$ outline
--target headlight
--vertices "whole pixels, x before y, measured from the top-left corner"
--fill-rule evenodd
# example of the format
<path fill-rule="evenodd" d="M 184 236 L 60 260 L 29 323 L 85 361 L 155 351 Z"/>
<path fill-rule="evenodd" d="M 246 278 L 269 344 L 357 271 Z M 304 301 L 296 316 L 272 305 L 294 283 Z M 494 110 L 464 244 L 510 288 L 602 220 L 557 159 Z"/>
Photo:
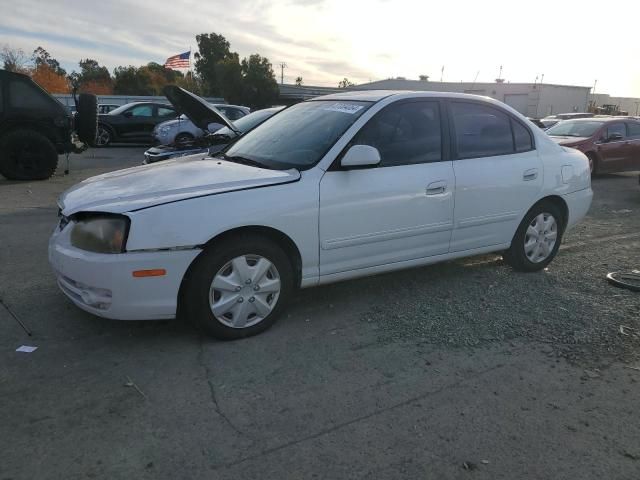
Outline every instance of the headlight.
<path fill-rule="evenodd" d="M 123 253 L 129 224 L 129 220 L 126 216 L 97 214 L 89 216 L 82 216 L 75 220 L 71 234 L 71 244 L 76 247 L 84 250 L 99 253 Z"/>
<path fill-rule="evenodd" d="M 160 134 L 166 135 L 167 134 L 171 131 L 172 128 L 168 126 L 164 126 L 159 129 Z"/>

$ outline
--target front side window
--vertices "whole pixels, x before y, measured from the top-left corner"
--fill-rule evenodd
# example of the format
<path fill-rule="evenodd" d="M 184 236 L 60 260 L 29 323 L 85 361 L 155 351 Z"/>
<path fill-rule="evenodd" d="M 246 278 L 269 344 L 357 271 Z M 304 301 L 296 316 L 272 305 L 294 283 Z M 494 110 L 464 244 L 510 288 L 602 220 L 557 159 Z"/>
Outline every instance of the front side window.
<path fill-rule="evenodd" d="M 150 105 L 139 105 L 130 109 L 129 112 L 130 112 L 132 117 L 152 117 L 153 115 L 153 107 Z"/>
<path fill-rule="evenodd" d="M 158 107 L 158 115 L 159 117 L 168 118 L 172 118 L 176 116 L 176 112 L 173 109 L 165 107 Z"/>
<path fill-rule="evenodd" d="M 315 100 L 297 104 L 284 110 L 244 135 L 228 149 L 223 154 L 230 159 L 244 160 L 271 168 L 285 169 L 289 168 L 306 169 L 316 164 L 346 131 L 370 106 L 372 102 L 341 100 Z"/>
<path fill-rule="evenodd" d="M 607 130 L 607 139 L 611 137 L 612 135 L 616 134 L 621 135 L 624 139 L 627 135 L 626 134 L 626 128 L 624 123 L 618 123 L 614 124 L 608 125 Z"/>
<path fill-rule="evenodd" d="M 380 153 L 382 167 L 442 161 L 442 149 L 440 113 L 439 103 L 431 101 L 420 101 L 415 102 L 392 104 L 378 113 L 361 129 L 351 143 L 353 145 L 368 145 L 376 148 Z"/>
<path fill-rule="evenodd" d="M 452 102 L 451 107 L 455 132 L 455 136 L 458 158 L 468 158 L 494 156 L 515 153 L 514 140 L 512 133 L 511 121 L 509 116 L 497 109 L 487 106 L 472 103 L 458 102 Z"/>

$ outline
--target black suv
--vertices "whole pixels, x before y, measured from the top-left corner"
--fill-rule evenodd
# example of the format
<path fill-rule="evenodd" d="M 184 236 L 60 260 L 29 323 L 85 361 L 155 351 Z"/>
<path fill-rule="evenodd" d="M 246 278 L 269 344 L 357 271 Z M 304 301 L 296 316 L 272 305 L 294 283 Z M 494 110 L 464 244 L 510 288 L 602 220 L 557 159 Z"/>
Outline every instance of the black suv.
<path fill-rule="evenodd" d="M 73 114 L 26 75 L 0 69 L 0 174 L 11 180 L 40 180 L 52 177 L 57 167 L 59 154 L 72 153 L 79 153 L 95 143 L 97 123 L 97 100 L 94 95 L 80 94 L 77 103 L 77 113 Z"/>
<path fill-rule="evenodd" d="M 156 125 L 162 122 L 176 118 L 178 114 L 172 106 L 164 103 L 152 102 L 133 102 L 119 107 L 106 114 L 98 115 L 98 130 L 96 142 L 96 146 L 104 147 L 113 142 L 135 142 L 152 143 L 152 131 Z"/>

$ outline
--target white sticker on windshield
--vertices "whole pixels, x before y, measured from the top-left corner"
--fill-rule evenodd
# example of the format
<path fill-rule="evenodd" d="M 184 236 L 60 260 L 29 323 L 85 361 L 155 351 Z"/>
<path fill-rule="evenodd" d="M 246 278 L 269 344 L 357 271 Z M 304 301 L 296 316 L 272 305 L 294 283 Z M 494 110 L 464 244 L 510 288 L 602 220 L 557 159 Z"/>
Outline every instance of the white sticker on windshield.
<path fill-rule="evenodd" d="M 323 109 L 325 110 L 341 112 L 344 113 L 353 114 L 357 112 L 363 108 L 363 106 L 343 103 L 335 103 Z"/>

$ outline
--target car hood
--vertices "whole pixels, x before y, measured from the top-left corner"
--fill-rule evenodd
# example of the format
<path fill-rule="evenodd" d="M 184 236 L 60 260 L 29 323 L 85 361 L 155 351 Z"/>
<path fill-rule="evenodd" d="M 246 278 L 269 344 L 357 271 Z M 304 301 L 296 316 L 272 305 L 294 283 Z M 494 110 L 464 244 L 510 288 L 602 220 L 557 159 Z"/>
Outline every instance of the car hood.
<path fill-rule="evenodd" d="M 589 139 L 591 137 L 584 137 L 564 136 L 550 136 L 551 139 L 555 142 L 561 145 L 570 144 L 575 144 L 580 143 Z"/>
<path fill-rule="evenodd" d="M 186 90 L 174 85 L 169 85 L 164 87 L 163 92 L 167 98 L 180 114 L 185 114 L 196 126 L 207 132 L 208 125 L 212 123 L 216 123 L 228 126 L 231 130 L 235 130 L 233 124 L 218 110 L 210 105 L 201 98 Z"/>
<path fill-rule="evenodd" d="M 147 165 L 112 172 L 87 179 L 63 193 L 58 201 L 63 215 L 68 216 L 81 211 L 91 211 L 117 213 L 132 211 L 170 202 L 250 188 L 255 188 L 293 182 L 300 179 L 300 173 L 294 169 L 285 171 L 264 169 L 235 163 L 198 154 Z"/>

